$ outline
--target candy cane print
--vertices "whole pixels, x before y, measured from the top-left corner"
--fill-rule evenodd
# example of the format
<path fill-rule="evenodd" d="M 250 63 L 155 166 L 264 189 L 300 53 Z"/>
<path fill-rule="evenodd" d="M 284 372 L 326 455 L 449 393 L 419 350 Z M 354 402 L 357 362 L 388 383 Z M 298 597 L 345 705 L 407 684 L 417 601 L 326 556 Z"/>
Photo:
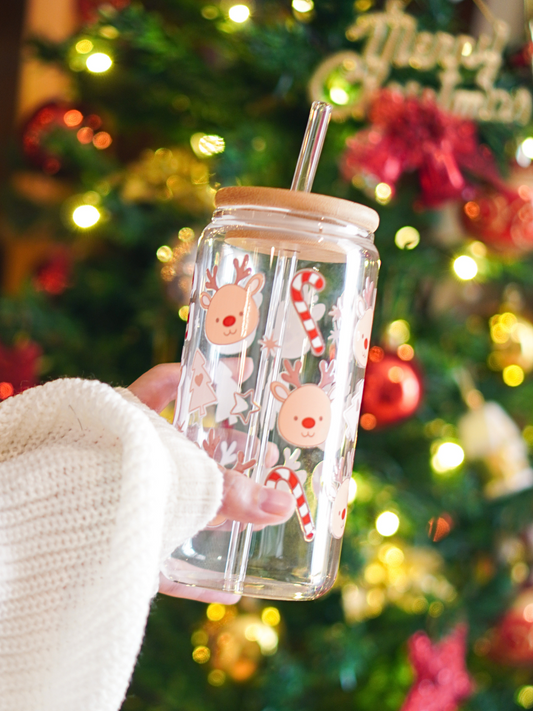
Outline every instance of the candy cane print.
<path fill-rule="evenodd" d="M 267 476 L 265 482 L 267 486 L 270 482 L 273 482 L 274 489 L 280 481 L 284 481 L 289 485 L 290 489 L 296 500 L 297 510 L 297 514 L 304 538 L 308 542 L 314 539 L 315 529 L 304 491 L 296 474 L 290 468 L 279 466 L 270 471 Z"/>
<path fill-rule="evenodd" d="M 310 340 L 311 348 L 314 355 L 319 356 L 323 354 L 325 350 L 325 342 L 318 326 L 310 313 L 309 308 L 303 296 L 303 286 L 307 284 L 312 287 L 318 292 L 322 291 L 326 284 L 325 278 L 317 272 L 311 269 L 302 269 L 296 273 L 291 284 L 291 298 L 306 333 Z"/>

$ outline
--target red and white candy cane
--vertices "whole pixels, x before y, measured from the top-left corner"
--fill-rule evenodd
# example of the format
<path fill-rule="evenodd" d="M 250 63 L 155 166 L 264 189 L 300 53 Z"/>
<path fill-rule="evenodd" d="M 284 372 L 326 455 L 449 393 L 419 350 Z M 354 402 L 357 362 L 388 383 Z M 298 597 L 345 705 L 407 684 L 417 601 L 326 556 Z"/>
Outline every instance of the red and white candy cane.
<path fill-rule="evenodd" d="M 280 481 L 284 481 L 289 485 L 290 489 L 296 500 L 296 510 L 298 518 L 304 538 L 308 542 L 314 539 L 315 533 L 315 529 L 305 494 L 299 479 L 292 469 L 283 466 L 279 466 L 270 471 L 267 476 L 265 482 L 267 486 L 272 482 L 274 489 Z"/>
<path fill-rule="evenodd" d="M 324 339 L 317 324 L 311 314 L 308 306 L 303 296 L 303 288 L 306 284 L 314 288 L 318 292 L 322 291 L 326 284 L 325 278 L 319 273 L 311 269 L 302 269 L 296 273 L 291 284 L 291 298 L 303 326 L 310 341 L 312 353 L 317 356 L 323 355 L 325 348 L 325 344 Z"/>

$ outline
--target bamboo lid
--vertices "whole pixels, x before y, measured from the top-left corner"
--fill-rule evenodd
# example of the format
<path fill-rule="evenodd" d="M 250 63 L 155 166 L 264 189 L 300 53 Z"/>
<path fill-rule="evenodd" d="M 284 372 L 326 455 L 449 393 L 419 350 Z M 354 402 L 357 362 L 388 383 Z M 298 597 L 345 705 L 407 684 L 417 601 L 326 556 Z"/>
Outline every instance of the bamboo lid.
<path fill-rule="evenodd" d="M 322 217 L 336 218 L 358 226 L 371 232 L 375 232 L 379 224 L 379 214 L 371 208 L 351 201 L 324 195 L 284 189 L 261 187 L 229 187 L 218 190 L 215 196 L 215 207 L 220 208 L 240 205 L 266 207 L 304 212 Z"/>

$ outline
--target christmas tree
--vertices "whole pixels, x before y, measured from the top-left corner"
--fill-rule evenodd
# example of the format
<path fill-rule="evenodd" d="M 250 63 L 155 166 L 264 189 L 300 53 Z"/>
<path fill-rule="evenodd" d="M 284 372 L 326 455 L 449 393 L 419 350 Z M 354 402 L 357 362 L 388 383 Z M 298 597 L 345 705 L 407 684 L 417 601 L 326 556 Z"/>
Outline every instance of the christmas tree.
<path fill-rule="evenodd" d="M 215 190 L 232 184 L 289 187 L 311 100 L 328 100 L 334 110 L 313 191 L 374 206 L 382 220 L 376 238 L 382 264 L 354 466 L 352 493 L 338 580 L 333 592 L 315 602 L 268 603 L 245 598 L 236 606 L 208 605 L 157 597 L 123 711 L 246 710 L 290 711 L 356 708 L 360 711 L 496 711 L 533 707 L 533 475 L 528 450 L 533 444 L 533 198 L 531 98 L 531 47 L 525 31 L 510 42 L 504 17 L 495 17 L 488 5 L 421 0 L 406 7 L 397 2 L 292 0 L 245 1 L 146 0 L 79 1 L 79 30 L 61 44 L 33 37 L 32 49 L 42 60 L 62 67 L 70 77 L 70 94 L 41 107 L 23 123 L 3 196 L 5 273 L 0 309 L 0 398 L 57 376 L 96 377 L 113 384 L 127 384 L 155 363 L 178 359 L 185 334 L 196 241 L 211 214 Z M 212 401 L 214 389 L 198 363 L 198 409 Z M 479 36 L 471 29 L 481 11 L 488 28 Z"/>

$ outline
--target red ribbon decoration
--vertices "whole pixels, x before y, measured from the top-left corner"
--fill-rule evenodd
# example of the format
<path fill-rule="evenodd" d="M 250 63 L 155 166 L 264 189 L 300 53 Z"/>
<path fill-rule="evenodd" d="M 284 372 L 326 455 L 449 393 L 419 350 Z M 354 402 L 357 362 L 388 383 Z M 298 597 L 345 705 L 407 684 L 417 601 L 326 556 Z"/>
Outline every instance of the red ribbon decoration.
<path fill-rule="evenodd" d="M 382 89 L 371 104 L 368 116 L 372 127 L 363 130 L 347 140 L 347 148 L 343 158 L 341 171 L 344 177 L 350 180 L 359 174 L 367 174 L 389 185 L 393 191 L 397 182 L 403 173 L 418 171 L 423 201 L 427 206 L 434 207 L 447 201 L 460 198 L 467 183 L 464 171 L 500 187 L 502 182 L 491 152 L 487 147 L 479 144 L 475 123 L 453 115 L 441 109 L 436 103 L 433 96 L 427 92 L 421 96 L 405 96 L 398 91 Z"/>

